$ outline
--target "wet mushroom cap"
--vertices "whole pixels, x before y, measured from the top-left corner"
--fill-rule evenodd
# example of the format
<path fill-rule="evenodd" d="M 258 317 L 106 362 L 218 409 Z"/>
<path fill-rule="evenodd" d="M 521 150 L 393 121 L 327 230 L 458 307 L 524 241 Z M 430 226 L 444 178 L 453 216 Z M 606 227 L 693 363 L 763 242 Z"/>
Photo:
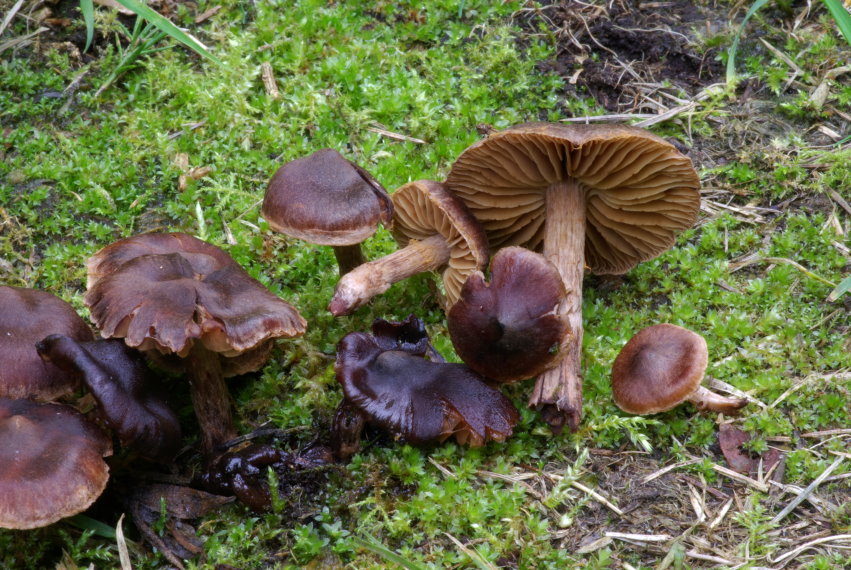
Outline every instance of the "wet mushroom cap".
<path fill-rule="evenodd" d="M 438 234 L 444 238 L 450 250 L 449 260 L 441 270 L 449 306 L 457 300 L 463 283 L 471 272 L 483 269 L 489 259 L 487 239 L 478 221 L 463 203 L 449 191 L 445 184 L 428 180 L 418 180 L 404 185 L 394 191 L 392 197 L 395 207 L 395 218 L 392 234 L 402 248 L 412 241 L 421 241 Z"/>
<path fill-rule="evenodd" d="M 88 262 L 90 287 L 84 299 L 104 337 L 121 337 L 130 346 L 143 350 L 154 350 L 186 356 L 194 341 L 199 341 L 208 349 L 228 357 L 240 355 L 273 338 L 298 336 L 304 332 L 306 323 L 295 308 L 273 294 L 249 275 L 223 250 L 185 234 L 143 234 L 119 241 L 100 250 Z"/>
<path fill-rule="evenodd" d="M 569 328 L 566 319 L 556 314 L 557 307 L 566 295 L 564 285 L 557 269 L 541 255 L 521 247 L 508 247 L 500 250 L 491 261 L 491 282 L 487 283 L 482 273 L 477 271 L 470 275 L 462 288 L 460 298 L 447 313 L 447 325 L 451 340 L 458 354 L 467 365 L 487 378 L 501 382 L 510 382 L 533 377 L 556 364 L 569 334 Z"/>
<path fill-rule="evenodd" d="M 41 527 L 86 510 L 104 490 L 110 470 L 102 457 L 112 454 L 110 439 L 94 425 L 86 421 L 80 413 L 68 406 L 50 403 L 40 404 L 28 400 L 0 398 L 0 463 L 3 467 L 0 471 L 0 528 L 27 529 Z"/>
<path fill-rule="evenodd" d="M 81 341 L 93 340 L 93 334 L 86 322 L 79 316 L 70 304 L 47 292 L 9 286 L 0 286 L 0 358 L 0 397 L 17 398 L 34 398 L 40 400 L 52 400 L 74 390 L 78 384 L 78 377 L 64 372 L 41 359 L 35 349 L 36 342 L 51 334 L 63 334 Z"/>
<path fill-rule="evenodd" d="M 326 148 L 287 163 L 278 169 L 268 184 L 261 210 L 263 216 L 274 230 L 316 244 L 337 246 L 358 244 L 373 235 L 379 222 L 386 226 L 390 225 L 393 215 L 393 207 L 386 190 L 366 171 L 345 158 L 335 150 Z"/>
<path fill-rule="evenodd" d="M 339 343 L 335 370 L 347 401 L 361 410 L 369 423 L 373 423 L 412 444 L 440 442 L 454 435 L 459 443 L 480 446 L 491 440 L 502 441 L 511 435 L 514 426 L 519 420 L 519 414 L 510 401 L 497 390 L 485 384 L 478 375 L 463 365 L 432 362 L 416 355 L 399 350 L 383 351 L 369 334 L 354 332 L 345 336 Z"/>
<path fill-rule="evenodd" d="M 493 251 L 504 246 L 517 245 L 536 250 L 542 246 L 546 211 L 545 194 L 548 187 L 569 180 L 575 180 L 584 191 L 586 203 L 585 262 L 595 274 L 622 274 L 641 261 L 653 258 L 672 246 L 677 233 L 693 225 L 699 210 L 699 179 L 690 161 L 671 144 L 643 129 L 621 125 L 566 125 L 546 123 L 527 123 L 498 132 L 466 149 L 455 162 L 447 178 L 448 187 L 461 198 L 484 227 Z"/>
<path fill-rule="evenodd" d="M 613 397 L 618 407 L 629 413 L 646 415 L 667 411 L 683 402 L 700 387 L 708 362 L 708 350 L 706 341 L 702 336 L 685 328 L 670 324 L 658 324 L 643 329 L 629 340 L 615 359 L 612 370 L 612 383 Z"/>

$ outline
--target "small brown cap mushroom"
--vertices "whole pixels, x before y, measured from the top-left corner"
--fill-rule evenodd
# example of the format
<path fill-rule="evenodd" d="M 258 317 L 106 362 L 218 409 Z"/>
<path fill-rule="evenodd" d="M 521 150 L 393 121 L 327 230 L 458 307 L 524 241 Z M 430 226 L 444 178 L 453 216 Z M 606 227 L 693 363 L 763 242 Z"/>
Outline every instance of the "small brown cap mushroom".
<path fill-rule="evenodd" d="M 643 329 L 629 340 L 615 359 L 612 370 L 612 385 L 613 397 L 618 407 L 629 413 L 647 415 L 666 411 L 687 400 L 692 401 L 698 408 L 730 413 L 744 406 L 747 402 L 742 399 L 725 398 L 702 387 L 701 382 L 708 364 L 708 350 L 706 341 L 701 335 L 679 326 L 670 324 L 658 324 Z"/>
<path fill-rule="evenodd" d="M 491 284 L 486 283 L 483 274 L 478 271 L 471 274 L 462 288 L 460 298 L 447 313 L 448 332 L 457 353 L 467 365 L 487 378 L 501 382 L 510 382 L 534 377 L 556 364 L 563 355 L 562 349 L 569 336 L 569 328 L 565 318 L 555 312 L 566 295 L 560 275 L 555 267 L 541 255 L 521 247 L 508 247 L 500 250 L 491 261 Z"/>
<path fill-rule="evenodd" d="M 0 285 L 0 376 L 0 397 L 15 398 L 32 398 L 48 401 L 73 391 L 78 384 L 78 376 L 69 374 L 42 360 L 35 349 L 36 342 L 51 334 L 63 334 L 81 341 L 92 340 L 93 336 L 91 329 L 69 304 L 52 294 L 37 290 Z"/>
<path fill-rule="evenodd" d="M 110 439 L 72 407 L 52 403 L 40 404 L 28 400 L 0 398 L 0 471 L 0 528 L 27 529 L 41 527 L 86 510 L 104 490 L 108 479 L 109 469 L 103 458 L 112 454 Z"/>
<path fill-rule="evenodd" d="M 360 243 L 373 234 L 379 222 L 388 226 L 392 220 L 393 208 L 386 190 L 365 170 L 342 156 L 337 150 L 326 148 L 287 163 L 278 169 L 268 184 L 261 210 L 263 216 L 274 230 L 318 245 L 350 245 Z"/>

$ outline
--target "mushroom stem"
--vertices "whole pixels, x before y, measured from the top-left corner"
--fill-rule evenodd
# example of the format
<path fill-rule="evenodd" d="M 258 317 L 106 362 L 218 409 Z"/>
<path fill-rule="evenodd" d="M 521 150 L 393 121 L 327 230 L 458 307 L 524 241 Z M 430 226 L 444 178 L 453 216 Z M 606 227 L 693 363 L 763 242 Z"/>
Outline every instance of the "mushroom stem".
<path fill-rule="evenodd" d="M 566 352 L 557 366 L 542 373 L 538 378 L 529 401 L 529 407 L 540 410 L 544 419 L 555 433 L 560 433 L 566 423 L 571 431 L 577 431 L 582 415 L 582 391 L 581 358 L 583 330 L 582 321 L 582 284 L 584 269 L 584 252 L 586 217 L 585 191 L 575 179 L 568 179 L 560 183 L 551 185 L 546 192 L 546 217 L 543 254 L 560 272 L 567 294 L 557 309 L 557 314 L 566 316 L 570 330 L 571 337 L 562 349 Z"/>
<path fill-rule="evenodd" d="M 343 276 L 366 262 L 360 244 L 355 244 L 351 245 L 334 246 L 333 249 L 339 268 L 339 275 Z"/>
<path fill-rule="evenodd" d="M 348 315 L 375 296 L 384 292 L 393 284 L 416 274 L 436 269 L 447 263 L 450 258 L 450 248 L 445 238 L 438 233 L 421 240 L 413 240 L 405 247 L 385 257 L 363 264 L 341 277 L 336 287 L 335 293 L 329 304 L 328 309 L 334 316 Z"/>
<path fill-rule="evenodd" d="M 232 421 L 230 397 L 223 376 L 220 355 L 206 348 L 200 341 L 195 341 L 187 357 L 187 367 L 191 388 L 191 398 L 201 432 L 201 450 L 205 457 L 212 458 L 217 447 L 236 436 Z"/>
<path fill-rule="evenodd" d="M 686 399 L 692 403 L 700 410 L 707 410 L 715 412 L 729 414 L 733 413 L 747 405 L 747 400 L 740 398 L 727 397 L 716 393 L 700 385 L 693 393 L 689 395 Z"/>

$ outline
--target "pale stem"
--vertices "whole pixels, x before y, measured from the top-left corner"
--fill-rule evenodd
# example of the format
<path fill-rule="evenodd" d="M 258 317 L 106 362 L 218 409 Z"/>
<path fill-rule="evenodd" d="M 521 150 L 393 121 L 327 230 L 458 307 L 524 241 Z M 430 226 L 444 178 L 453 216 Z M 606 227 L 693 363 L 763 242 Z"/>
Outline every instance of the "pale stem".
<path fill-rule="evenodd" d="M 569 179 L 560 183 L 552 185 L 546 191 L 546 217 L 543 255 L 558 268 L 568 294 L 556 311 L 561 315 L 565 315 L 570 327 L 571 338 L 563 349 L 566 353 L 556 367 L 546 371 L 539 376 L 529 401 L 529 406 L 540 410 L 545 420 L 557 434 L 567 425 L 573 431 L 577 430 L 582 416 L 582 391 L 581 358 L 583 332 L 582 317 L 582 291 L 586 218 L 586 204 L 584 190 L 577 181 Z"/>
<path fill-rule="evenodd" d="M 188 375 L 190 380 L 192 401 L 201 432 L 201 448 L 204 456 L 211 460 L 218 446 L 234 438 L 236 434 L 232 420 L 230 397 L 223 376 L 220 355 L 208 349 L 199 341 L 195 341 L 192 348 L 186 358 Z"/>
<path fill-rule="evenodd" d="M 416 274 L 436 269 L 449 262 L 451 250 L 445 238 L 440 233 L 421 240 L 413 240 L 404 248 L 382 258 L 361 265 L 341 277 L 327 309 L 335 316 L 348 315 L 373 297 L 384 292 L 393 284 Z"/>
<path fill-rule="evenodd" d="M 722 396 L 700 385 L 693 393 L 689 395 L 686 399 L 692 403 L 700 410 L 707 410 L 720 413 L 730 414 L 744 407 L 747 403 L 747 399 Z"/>

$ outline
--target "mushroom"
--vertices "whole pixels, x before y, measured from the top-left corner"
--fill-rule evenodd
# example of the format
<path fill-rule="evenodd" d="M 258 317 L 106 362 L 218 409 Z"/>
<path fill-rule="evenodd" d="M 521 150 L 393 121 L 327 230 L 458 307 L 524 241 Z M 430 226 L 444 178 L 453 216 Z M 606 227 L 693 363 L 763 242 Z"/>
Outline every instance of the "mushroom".
<path fill-rule="evenodd" d="M 387 350 L 372 336 L 366 333 L 354 332 L 346 335 L 338 345 L 335 373 L 344 391 L 344 399 L 335 417 L 333 439 L 334 450 L 339 458 L 346 459 L 358 449 L 360 431 L 366 423 L 378 426 L 396 438 L 415 445 L 444 441 L 453 435 L 459 443 L 477 447 L 491 441 L 503 441 L 510 436 L 519 419 L 519 414 L 511 402 L 497 390 L 487 385 L 480 376 L 464 365 L 430 361 L 419 354 L 419 346 L 412 353 L 403 349 Z"/>
<path fill-rule="evenodd" d="M 427 180 L 420 180 L 406 184 L 394 191 L 392 198 L 395 208 L 393 235 L 402 248 L 382 258 L 363 264 L 340 279 L 328 308 L 333 315 L 338 316 L 349 314 L 375 296 L 385 291 L 393 284 L 416 274 L 441 268 L 448 307 L 457 300 L 462 284 L 470 272 L 481 269 L 487 264 L 488 254 L 486 238 L 479 224 L 460 200 L 446 189 L 444 184 Z"/>
<path fill-rule="evenodd" d="M 657 324 L 643 329 L 628 341 L 615 359 L 612 370 L 612 387 L 614 402 L 625 412 L 644 415 L 667 411 L 685 401 L 690 401 L 700 410 L 707 410 L 729 414 L 747 405 L 746 399 L 724 397 L 709 390 L 701 385 L 708 362 L 708 350 L 706 340 L 697 333 L 673 324 Z"/>
<path fill-rule="evenodd" d="M 693 225 L 699 209 L 699 180 L 690 160 L 667 142 L 643 129 L 618 125 L 566 125 L 532 122 L 498 132 L 464 150 L 447 176 L 447 184 L 467 205 L 486 230 L 492 252 L 511 244 L 539 250 L 560 270 L 568 294 L 557 312 L 567 316 L 573 337 L 560 364 L 539 376 L 528 405 L 539 410 L 556 433 L 566 424 L 576 431 L 582 414 L 581 352 L 583 332 L 581 315 L 582 281 L 585 264 L 596 274 L 622 274 L 640 262 L 653 258 L 672 246 L 678 232 Z"/>
<path fill-rule="evenodd" d="M 69 406 L 52 403 L 37 403 L 29 400 L 0 398 L 0 491 L 0 527 L 14 529 L 30 529 L 44 526 L 86 510 L 104 490 L 109 476 L 109 469 L 103 458 L 112 454 L 110 439 L 94 425 L 86 421 L 81 414 Z"/>
<path fill-rule="evenodd" d="M 446 314 L 449 334 L 457 353 L 469 367 L 489 379 L 501 382 L 510 382 L 533 377 L 554 366 L 564 354 L 563 348 L 571 338 L 565 316 L 555 313 L 566 294 L 561 277 L 557 269 L 541 255 L 520 247 L 507 247 L 498 251 L 490 263 L 491 283 L 487 284 L 481 271 L 472 272 L 462 288 L 460 298 Z"/>
<path fill-rule="evenodd" d="M 99 414 L 109 428 L 117 434 L 122 446 L 132 449 L 145 458 L 167 463 L 173 460 L 181 443 L 181 431 L 177 415 L 168 405 L 162 395 L 158 383 L 139 352 L 132 349 L 119 339 L 108 339 L 89 342 L 80 342 L 63 335 L 50 335 L 37 344 L 37 349 L 42 358 L 71 373 L 82 375 L 83 381 L 96 400 Z"/>
<path fill-rule="evenodd" d="M 0 397 L 15 398 L 30 398 L 47 401 L 55 399 L 74 390 L 78 384 L 78 376 L 67 374 L 51 364 L 42 361 L 35 349 L 35 343 L 48 335 L 56 333 L 67 335 L 79 341 L 93 340 L 93 332 L 70 304 L 47 292 L 9 286 L 0 286 L 0 337 L 2 344 L 0 351 Z"/>
<path fill-rule="evenodd" d="M 288 338 L 303 334 L 306 324 L 295 308 L 271 293 L 261 284 L 252 278 L 223 250 L 191 236 L 179 233 L 139 235 L 121 240 L 98 251 L 88 260 L 89 288 L 84 301 L 90 307 L 93 320 L 106 338 L 123 338 L 127 345 L 144 351 L 157 351 L 182 357 L 190 379 L 192 400 L 201 431 L 203 453 L 207 455 L 235 435 L 227 390 L 223 377 L 223 360 L 243 356 L 253 351 L 265 352 L 274 338 Z"/>
<path fill-rule="evenodd" d="M 263 216 L 274 230 L 315 244 L 332 246 L 338 263 L 340 275 L 347 273 L 365 261 L 359 244 L 375 232 L 379 222 L 387 226 L 392 222 L 393 205 L 385 189 L 365 170 L 347 159 L 335 150 L 326 148 L 285 164 L 276 171 L 268 184 L 261 210 Z"/>

